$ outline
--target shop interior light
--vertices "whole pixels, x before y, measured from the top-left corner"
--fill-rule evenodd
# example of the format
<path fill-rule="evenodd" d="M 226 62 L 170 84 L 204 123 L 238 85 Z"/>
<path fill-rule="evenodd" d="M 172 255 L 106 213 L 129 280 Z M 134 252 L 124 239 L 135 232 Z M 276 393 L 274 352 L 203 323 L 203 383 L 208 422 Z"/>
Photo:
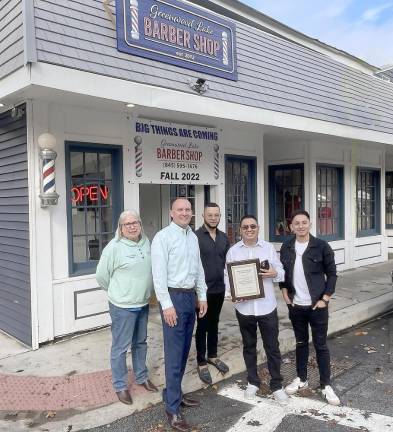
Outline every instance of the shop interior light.
<path fill-rule="evenodd" d="M 0 102 L 0 108 L 6 106 L 4 104 Z"/>
<path fill-rule="evenodd" d="M 127 103 L 126 106 L 128 108 L 134 108 L 135 106 L 135 105 L 131 103 Z"/>

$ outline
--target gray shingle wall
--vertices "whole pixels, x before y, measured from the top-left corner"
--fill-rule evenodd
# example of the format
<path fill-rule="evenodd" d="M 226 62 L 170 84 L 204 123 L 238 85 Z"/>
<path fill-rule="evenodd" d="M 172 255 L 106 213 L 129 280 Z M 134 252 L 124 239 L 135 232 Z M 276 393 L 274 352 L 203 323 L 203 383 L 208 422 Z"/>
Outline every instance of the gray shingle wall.
<path fill-rule="evenodd" d="M 23 29 L 22 4 L 22 0 L 1 0 L 0 3 L 0 79 L 4 77 L 23 66 L 24 62 Z"/>
<path fill-rule="evenodd" d="M 393 103 L 393 90 L 388 83 L 350 68 L 323 55 L 285 40 L 249 27 L 241 23 L 237 23 L 238 82 L 232 82 L 217 77 L 207 76 L 210 87 L 209 92 L 203 96 L 281 112 L 389 133 L 393 133 L 393 117 L 391 107 Z M 152 85 L 188 92 L 192 92 L 187 85 L 188 78 L 202 75 L 174 66 L 117 52 L 116 45 L 116 33 L 102 6 L 102 0 L 64 0 L 60 3 L 54 0 L 34 0 L 37 52 L 39 61 Z"/>
<path fill-rule="evenodd" d="M 0 115 L 0 329 L 31 346 L 31 305 L 29 247 L 29 219 L 28 188 L 26 118 L 13 119 L 8 111 Z"/>

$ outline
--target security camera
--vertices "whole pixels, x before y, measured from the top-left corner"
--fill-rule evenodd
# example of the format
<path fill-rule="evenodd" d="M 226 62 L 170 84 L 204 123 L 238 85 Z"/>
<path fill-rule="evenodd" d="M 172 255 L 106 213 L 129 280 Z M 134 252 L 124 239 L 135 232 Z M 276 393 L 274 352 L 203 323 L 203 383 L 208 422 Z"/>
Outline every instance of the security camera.
<path fill-rule="evenodd" d="M 209 87 L 205 79 L 201 78 L 197 78 L 196 80 L 192 80 L 192 79 L 189 80 L 189 84 L 190 88 L 191 88 L 199 94 L 203 94 L 207 91 Z"/>

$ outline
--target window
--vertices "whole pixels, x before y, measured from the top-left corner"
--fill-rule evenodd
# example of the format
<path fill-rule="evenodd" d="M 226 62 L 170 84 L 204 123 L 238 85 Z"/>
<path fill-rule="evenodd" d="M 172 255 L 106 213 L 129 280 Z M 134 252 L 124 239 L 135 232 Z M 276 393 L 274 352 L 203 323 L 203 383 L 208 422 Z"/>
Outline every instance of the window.
<path fill-rule="evenodd" d="M 317 236 L 326 240 L 331 240 L 343 238 L 344 205 L 343 194 L 343 168 L 326 165 L 317 165 L 316 174 L 316 187 L 317 230 Z"/>
<path fill-rule="evenodd" d="M 393 228 L 393 172 L 386 172 L 385 193 L 386 224 L 386 228 Z"/>
<path fill-rule="evenodd" d="M 362 168 L 358 168 L 357 179 L 357 188 L 356 192 L 357 202 L 357 235 L 359 236 L 374 235 L 378 233 L 380 228 L 379 195 L 379 181 L 380 179 L 379 172 L 380 171 Z"/>
<path fill-rule="evenodd" d="M 232 244 L 240 239 L 239 230 L 240 219 L 246 214 L 255 214 L 256 204 L 255 171 L 255 158 L 226 156 L 225 165 L 225 202 L 226 212 L 227 234 L 231 243 Z"/>
<path fill-rule="evenodd" d="M 85 145 L 73 143 L 66 143 L 66 165 L 68 194 L 67 199 L 70 274 L 82 274 L 94 272 L 102 251 L 105 246 L 114 236 L 119 215 L 123 208 L 122 199 L 122 175 L 121 152 L 120 148 L 116 146 Z"/>
<path fill-rule="evenodd" d="M 184 184 L 176 185 L 170 184 L 170 203 L 177 198 L 185 198 L 191 203 L 192 211 L 192 217 L 189 225 L 193 231 L 195 228 L 195 185 L 188 185 Z"/>
<path fill-rule="evenodd" d="M 299 209 L 303 209 L 304 205 L 304 177 L 303 164 L 298 164 L 294 165 L 281 165 L 269 167 L 269 206 L 270 228 L 270 241 L 283 241 L 291 234 L 290 230 L 291 216 L 294 211 Z"/>

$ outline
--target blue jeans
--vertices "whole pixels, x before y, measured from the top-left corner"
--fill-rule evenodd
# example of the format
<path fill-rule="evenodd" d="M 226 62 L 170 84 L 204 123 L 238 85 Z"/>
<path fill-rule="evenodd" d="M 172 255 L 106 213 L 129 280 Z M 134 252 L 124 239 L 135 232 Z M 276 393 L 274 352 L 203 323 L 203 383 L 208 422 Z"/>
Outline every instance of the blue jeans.
<path fill-rule="evenodd" d="M 163 392 L 163 399 L 166 405 L 167 412 L 174 414 L 179 414 L 179 410 L 182 398 L 182 392 L 181 385 L 191 345 L 193 331 L 196 315 L 195 309 L 196 305 L 196 298 L 194 290 L 188 290 L 191 292 L 170 292 L 170 296 L 178 317 L 176 326 L 172 327 L 168 326 L 165 322 L 162 315 L 164 346 L 166 387 Z M 162 311 L 160 307 L 161 315 Z"/>
<path fill-rule="evenodd" d="M 144 306 L 140 311 L 129 311 L 109 303 L 109 310 L 112 322 L 111 328 L 112 336 L 111 359 L 112 380 L 113 386 L 116 392 L 128 389 L 128 372 L 126 362 L 126 352 L 131 345 L 133 370 L 134 372 L 136 383 L 141 384 L 147 380 L 148 376 L 148 371 L 146 365 L 147 343 L 146 344 L 147 334 L 147 326 L 149 310 L 149 305 Z"/>

